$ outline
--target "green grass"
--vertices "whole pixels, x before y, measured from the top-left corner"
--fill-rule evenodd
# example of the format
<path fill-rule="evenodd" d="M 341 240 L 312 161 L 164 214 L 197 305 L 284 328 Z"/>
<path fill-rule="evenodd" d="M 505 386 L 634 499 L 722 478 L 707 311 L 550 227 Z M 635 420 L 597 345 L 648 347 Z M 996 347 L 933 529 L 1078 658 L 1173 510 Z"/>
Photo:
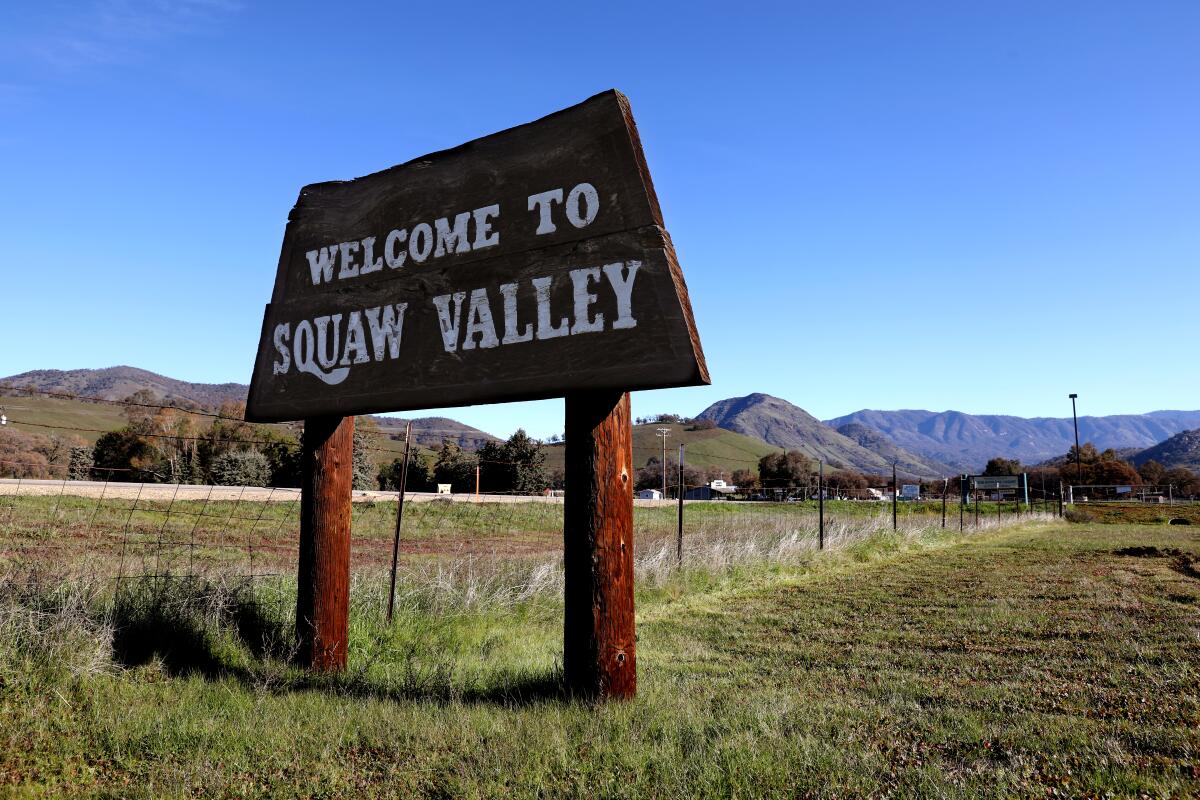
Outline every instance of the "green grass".
<path fill-rule="evenodd" d="M 35 396 L 0 396 L 0 403 L 6 410 L 12 429 L 40 435 L 77 436 L 92 445 L 105 432 L 123 427 L 127 422 L 123 415 L 121 407 L 105 403 L 88 403 L 83 401 Z"/>
<path fill-rule="evenodd" d="M 372 578 L 355 583 L 350 671 L 341 677 L 312 678 L 292 669 L 265 642 L 286 639 L 287 622 L 246 590 L 191 583 L 147 592 L 107 617 L 79 587 L 6 589 L 0 628 L 0 793 L 12 796 L 445 797 L 500 796 L 692 797 L 817 796 L 1186 796 L 1200 792 L 1200 664 L 1196 655 L 1200 585 L 1195 570 L 1200 539 L 1187 528 L 1037 523 L 961 537 L 934 531 L 908 536 L 879 532 L 831 553 L 779 563 L 689 567 L 683 574 L 639 586 L 639 698 L 597 708 L 563 702 L 556 694 L 561 637 L 561 603 L 552 592 L 501 604 L 433 609 L 416 594 L 403 595 L 398 623 L 383 627 Z M 161 641 L 177 643 L 191 658 L 127 653 L 114 666 L 103 626 L 160 625 Z"/>

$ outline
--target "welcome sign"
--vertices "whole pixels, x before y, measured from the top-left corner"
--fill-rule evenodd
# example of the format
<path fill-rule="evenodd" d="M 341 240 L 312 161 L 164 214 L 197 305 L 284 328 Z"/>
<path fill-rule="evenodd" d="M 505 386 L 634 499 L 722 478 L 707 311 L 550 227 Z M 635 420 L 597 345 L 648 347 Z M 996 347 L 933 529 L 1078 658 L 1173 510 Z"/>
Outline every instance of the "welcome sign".
<path fill-rule="evenodd" d="M 262 422 L 551 397 L 584 390 L 630 390 L 707 384 L 709 380 L 683 277 L 662 218 L 627 99 L 611 90 L 546 118 L 351 181 L 305 186 L 288 220 L 271 303 L 267 306 L 248 401 L 247 420 Z"/>

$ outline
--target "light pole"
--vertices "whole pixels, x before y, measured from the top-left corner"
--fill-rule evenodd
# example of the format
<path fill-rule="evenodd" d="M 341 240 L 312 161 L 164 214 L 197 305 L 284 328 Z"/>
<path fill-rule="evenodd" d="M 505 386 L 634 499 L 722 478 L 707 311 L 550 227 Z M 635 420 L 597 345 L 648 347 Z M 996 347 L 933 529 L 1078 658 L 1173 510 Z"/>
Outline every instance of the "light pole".
<path fill-rule="evenodd" d="M 671 432 L 670 428 L 662 427 L 656 429 L 656 436 L 662 439 L 662 461 L 660 462 L 662 475 L 662 498 L 666 500 L 667 494 L 667 473 L 666 450 L 667 438 Z"/>
<path fill-rule="evenodd" d="M 1082 485 L 1081 459 L 1079 438 L 1078 423 L 1076 408 L 1077 393 L 1070 393 L 1069 396 L 1072 402 L 1076 454 L 1077 472 L 1077 485 Z"/>

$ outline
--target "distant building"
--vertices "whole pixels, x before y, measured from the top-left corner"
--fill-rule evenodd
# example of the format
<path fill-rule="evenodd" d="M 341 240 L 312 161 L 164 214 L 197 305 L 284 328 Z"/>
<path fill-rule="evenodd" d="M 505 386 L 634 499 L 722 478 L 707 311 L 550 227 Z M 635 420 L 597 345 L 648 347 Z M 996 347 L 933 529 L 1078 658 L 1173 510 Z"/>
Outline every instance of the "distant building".
<path fill-rule="evenodd" d="M 736 487 L 729 485 L 723 480 L 714 480 L 709 485 L 687 489 L 684 495 L 684 499 L 689 500 L 719 500 L 726 499 L 736 492 Z"/>
<path fill-rule="evenodd" d="M 635 497 L 637 499 L 650 500 L 659 500 L 663 499 L 662 491 L 655 489 L 644 489 L 636 492 Z"/>

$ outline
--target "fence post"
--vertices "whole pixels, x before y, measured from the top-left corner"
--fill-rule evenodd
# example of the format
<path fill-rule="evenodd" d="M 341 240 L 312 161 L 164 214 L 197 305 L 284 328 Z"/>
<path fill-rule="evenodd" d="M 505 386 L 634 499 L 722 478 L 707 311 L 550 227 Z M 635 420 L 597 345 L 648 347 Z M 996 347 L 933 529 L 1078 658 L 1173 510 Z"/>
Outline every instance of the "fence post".
<path fill-rule="evenodd" d="M 587 699 L 630 698 L 636 694 L 636 667 L 633 568 L 632 430 L 628 392 L 592 391 L 569 394 L 565 401 L 566 450 L 565 455 L 564 548 L 564 681 L 569 694 Z"/>
<path fill-rule="evenodd" d="M 897 480 L 897 475 L 896 464 L 893 462 L 893 479 L 892 483 L 893 487 L 893 501 L 892 505 L 893 515 L 893 529 L 894 531 L 898 530 L 897 517 L 898 502 L 899 486 Z"/>
<path fill-rule="evenodd" d="M 965 475 L 960 475 L 959 497 L 960 513 L 960 533 L 964 531 L 964 527 L 965 523 L 964 514 L 966 495 L 965 481 L 966 477 Z"/>
<path fill-rule="evenodd" d="M 399 489 L 397 514 L 395 527 L 389 593 L 386 617 L 387 623 L 391 623 L 393 615 L 398 563 L 398 554 L 405 497 L 408 468 L 409 464 L 412 422 L 408 421 L 406 425 L 405 442 Z"/>
<path fill-rule="evenodd" d="M 819 460 L 818 487 L 819 517 L 819 549 L 824 550 L 824 497 L 823 474 L 823 460 Z"/>
<path fill-rule="evenodd" d="M 296 622 L 300 663 L 319 671 L 340 671 L 346 667 L 349 620 L 349 575 L 354 416 L 311 418 L 305 421 L 302 457 L 302 486 Z"/>
<path fill-rule="evenodd" d="M 948 478 L 944 478 L 943 494 L 942 499 L 942 528 L 946 529 L 947 496 L 948 484 Z"/>

